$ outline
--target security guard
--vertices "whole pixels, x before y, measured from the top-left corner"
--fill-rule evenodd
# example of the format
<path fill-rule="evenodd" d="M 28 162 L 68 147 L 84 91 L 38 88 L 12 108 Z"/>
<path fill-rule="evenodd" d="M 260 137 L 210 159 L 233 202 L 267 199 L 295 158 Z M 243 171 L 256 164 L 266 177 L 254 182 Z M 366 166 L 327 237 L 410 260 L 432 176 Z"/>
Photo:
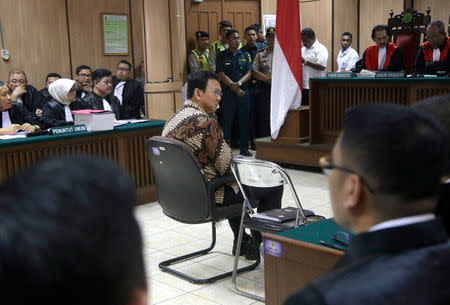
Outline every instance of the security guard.
<path fill-rule="evenodd" d="M 223 109 L 223 128 L 225 140 L 229 143 L 230 141 L 234 117 L 236 112 L 238 113 L 240 134 L 240 154 L 246 156 L 252 155 L 248 150 L 249 132 L 250 100 L 248 83 L 251 77 L 252 66 L 250 54 L 244 50 L 239 49 L 240 37 L 238 30 L 231 29 L 226 33 L 226 38 L 229 44 L 229 48 L 218 55 L 217 60 L 217 72 L 224 86 L 223 97 L 221 101 Z"/>
<path fill-rule="evenodd" d="M 232 24 L 230 21 L 226 20 L 222 20 L 219 24 L 219 34 L 221 38 L 220 40 L 216 40 L 212 45 L 212 49 L 214 52 L 216 61 L 219 53 L 228 49 L 229 45 L 226 39 L 226 35 L 228 30 L 232 29 Z M 243 44 L 239 43 L 239 48 L 241 48 Z"/>
<path fill-rule="evenodd" d="M 266 37 L 268 44 L 268 48 L 257 54 L 253 62 L 254 71 L 252 73 L 252 77 L 260 81 L 257 85 L 258 87 L 257 94 L 255 99 L 258 106 L 255 113 L 255 121 L 256 137 L 266 137 L 270 136 L 270 108 L 271 86 L 272 62 L 275 37 L 275 28 L 271 27 L 266 30 Z"/>
<path fill-rule="evenodd" d="M 216 66 L 215 61 L 215 57 L 213 53 L 210 48 L 209 41 L 209 33 L 202 31 L 197 31 L 195 34 L 197 38 L 197 45 L 198 45 L 197 49 L 192 50 L 189 56 L 188 60 L 189 66 L 191 73 L 198 72 L 199 70 L 206 71 L 215 71 Z"/>
<path fill-rule="evenodd" d="M 252 150 L 256 150 L 256 146 L 254 140 L 256 135 L 255 126 L 255 114 L 258 106 L 256 102 L 255 97 L 257 94 L 257 90 L 258 88 L 256 79 L 251 79 L 249 86 L 249 94 L 251 101 L 249 128 L 250 128 L 250 146 Z M 257 38 L 258 28 L 252 25 L 245 29 L 245 37 L 247 42 L 245 46 L 242 47 L 243 50 L 247 51 L 250 55 L 252 62 L 254 61 L 255 57 L 258 53 L 266 48 L 266 45 L 257 42 Z"/>

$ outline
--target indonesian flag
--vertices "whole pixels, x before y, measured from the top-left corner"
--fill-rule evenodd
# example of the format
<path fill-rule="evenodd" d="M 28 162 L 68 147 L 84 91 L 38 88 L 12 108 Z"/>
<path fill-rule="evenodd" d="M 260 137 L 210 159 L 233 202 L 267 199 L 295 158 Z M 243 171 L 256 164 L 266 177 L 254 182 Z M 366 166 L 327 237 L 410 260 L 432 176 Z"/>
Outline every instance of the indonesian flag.
<path fill-rule="evenodd" d="M 299 0 L 277 0 L 276 27 L 276 35 L 274 48 L 272 74 L 271 99 L 271 138 L 276 139 L 289 109 L 295 109 L 300 107 L 301 101 L 302 79 L 301 31 L 299 3 Z"/>

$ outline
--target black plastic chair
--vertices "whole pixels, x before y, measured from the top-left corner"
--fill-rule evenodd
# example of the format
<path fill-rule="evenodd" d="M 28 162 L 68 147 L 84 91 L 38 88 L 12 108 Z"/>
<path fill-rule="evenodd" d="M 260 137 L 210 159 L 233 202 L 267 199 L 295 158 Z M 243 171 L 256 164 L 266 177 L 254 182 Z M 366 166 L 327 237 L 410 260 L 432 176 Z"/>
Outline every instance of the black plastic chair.
<path fill-rule="evenodd" d="M 189 224 L 212 223 L 212 242 L 208 248 L 164 261 L 159 264 L 160 269 L 195 284 L 213 283 L 218 280 L 231 276 L 233 271 L 228 272 L 208 278 L 199 279 L 169 267 L 179 262 L 207 254 L 214 248 L 216 241 L 216 230 L 215 223 L 220 220 L 240 215 L 242 208 L 242 203 L 221 207 L 216 204 L 214 194 L 216 189 L 225 183 L 235 180 L 233 175 L 215 179 L 209 182 L 205 178 L 202 170 L 191 150 L 185 143 L 172 138 L 154 136 L 146 141 L 147 152 L 155 178 L 157 194 L 157 199 L 162 208 L 165 215 L 177 221 Z M 259 258 L 255 263 L 237 270 L 237 273 L 253 270 L 260 264 Z"/>

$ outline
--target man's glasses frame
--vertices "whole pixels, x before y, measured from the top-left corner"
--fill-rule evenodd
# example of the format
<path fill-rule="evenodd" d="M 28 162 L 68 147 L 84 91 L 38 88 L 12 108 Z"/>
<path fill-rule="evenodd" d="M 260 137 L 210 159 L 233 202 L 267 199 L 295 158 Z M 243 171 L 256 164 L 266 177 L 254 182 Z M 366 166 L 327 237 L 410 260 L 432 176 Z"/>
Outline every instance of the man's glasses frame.
<path fill-rule="evenodd" d="M 334 169 L 343 171 L 348 173 L 357 175 L 363 184 L 366 186 L 370 193 L 374 193 L 374 189 L 370 186 L 362 176 L 353 170 L 344 167 L 338 166 L 333 164 L 329 156 L 324 156 L 319 159 L 319 165 L 322 169 L 323 173 L 328 176 L 331 172 Z"/>

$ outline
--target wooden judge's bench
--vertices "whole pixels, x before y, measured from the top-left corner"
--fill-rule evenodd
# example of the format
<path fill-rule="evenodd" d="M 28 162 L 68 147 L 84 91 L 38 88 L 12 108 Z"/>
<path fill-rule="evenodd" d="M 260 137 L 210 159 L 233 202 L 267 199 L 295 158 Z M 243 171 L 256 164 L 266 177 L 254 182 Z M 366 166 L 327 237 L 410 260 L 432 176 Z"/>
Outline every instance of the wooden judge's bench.
<path fill-rule="evenodd" d="M 269 138 L 256 140 L 257 150 L 256 158 L 276 162 L 316 167 L 318 159 L 322 156 L 330 153 L 333 145 L 342 127 L 345 110 L 356 105 L 368 103 L 392 103 L 406 105 L 411 105 L 422 99 L 436 95 L 450 94 L 450 77 L 418 78 L 324 78 L 314 78 L 310 80 L 310 106 L 290 111 L 280 132 L 278 139 L 274 141 Z M 309 120 L 309 124 L 305 124 L 305 120 Z"/>

